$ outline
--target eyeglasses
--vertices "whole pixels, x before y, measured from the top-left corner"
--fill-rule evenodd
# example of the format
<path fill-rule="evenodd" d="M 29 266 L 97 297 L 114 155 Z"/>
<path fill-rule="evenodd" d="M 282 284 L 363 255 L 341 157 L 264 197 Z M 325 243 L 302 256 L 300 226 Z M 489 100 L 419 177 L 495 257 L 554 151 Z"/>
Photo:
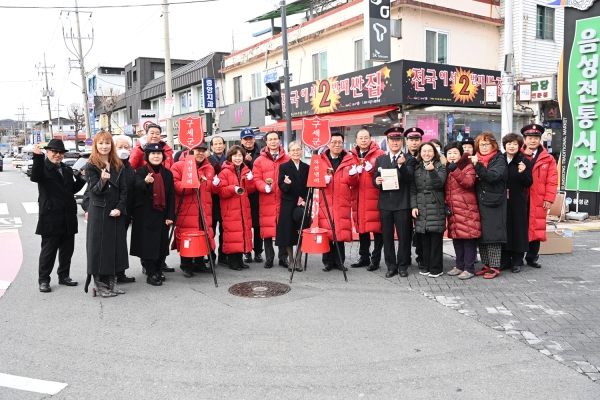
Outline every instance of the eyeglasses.
<path fill-rule="evenodd" d="M 344 142 L 342 141 L 333 141 L 329 143 L 331 143 L 331 144 L 336 146 L 343 145 Z"/>
<path fill-rule="evenodd" d="M 479 147 L 482 147 L 486 148 L 492 146 L 492 144 L 490 143 L 479 143 Z"/>
<path fill-rule="evenodd" d="M 290 152 L 299 152 L 303 149 L 299 148 L 293 148 L 295 149 L 291 149 Z"/>
<path fill-rule="evenodd" d="M 52 149 L 48 149 L 46 150 L 54 154 L 58 154 L 64 156 L 65 152 L 58 150 Z"/>

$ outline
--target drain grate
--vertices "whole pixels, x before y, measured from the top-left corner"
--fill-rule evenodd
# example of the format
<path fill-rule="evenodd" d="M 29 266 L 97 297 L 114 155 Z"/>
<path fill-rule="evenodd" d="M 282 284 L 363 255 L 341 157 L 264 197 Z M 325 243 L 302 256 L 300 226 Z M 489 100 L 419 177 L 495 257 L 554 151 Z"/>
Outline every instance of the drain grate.
<path fill-rule="evenodd" d="M 250 282 L 245 282 L 233 285 L 229 288 L 229 292 L 234 295 L 241 297 L 256 298 L 264 298 L 280 296 L 287 293 L 292 289 L 288 285 L 276 282 L 266 281 L 252 281 Z"/>

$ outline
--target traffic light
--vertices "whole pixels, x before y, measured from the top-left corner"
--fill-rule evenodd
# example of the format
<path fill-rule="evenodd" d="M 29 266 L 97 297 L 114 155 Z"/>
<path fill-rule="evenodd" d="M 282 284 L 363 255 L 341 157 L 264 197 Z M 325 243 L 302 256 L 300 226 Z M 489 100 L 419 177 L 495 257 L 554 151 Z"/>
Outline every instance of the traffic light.
<path fill-rule="evenodd" d="M 267 111 L 269 115 L 273 118 L 278 120 L 283 119 L 282 105 L 281 88 L 281 83 L 278 79 L 277 81 L 266 83 L 266 85 L 270 92 L 266 97 L 267 103 Z"/>

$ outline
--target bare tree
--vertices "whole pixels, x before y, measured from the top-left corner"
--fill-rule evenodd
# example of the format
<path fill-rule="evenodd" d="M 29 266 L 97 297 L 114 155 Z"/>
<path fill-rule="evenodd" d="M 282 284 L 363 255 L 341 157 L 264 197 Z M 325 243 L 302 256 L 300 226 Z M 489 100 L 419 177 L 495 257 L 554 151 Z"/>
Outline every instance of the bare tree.
<path fill-rule="evenodd" d="M 123 93 L 117 89 L 111 87 L 106 89 L 105 88 L 101 88 L 97 91 L 96 95 L 98 99 L 103 110 L 103 114 L 106 114 L 108 121 L 108 132 L 112 133 L 111 124 L 112 126 L 112 114 L 116 108 L 117 104 L 123 97 Z"/>
<path fill-rule="evenodd" d="M 80 130 L 82 130 L 85 124 L 85 119 L 84 110 L 82 106 L 78 103 L 71 103 L 67 111 L 69 119 L 74 122 L 76 136 Z"/>
<path fill-rule="evenodd" d="M 26 138 L 24 134 L 22 134 L 18 136 L 14 142 L 15 145 L 18 146 L 24 146 L 26 143 Z"/>

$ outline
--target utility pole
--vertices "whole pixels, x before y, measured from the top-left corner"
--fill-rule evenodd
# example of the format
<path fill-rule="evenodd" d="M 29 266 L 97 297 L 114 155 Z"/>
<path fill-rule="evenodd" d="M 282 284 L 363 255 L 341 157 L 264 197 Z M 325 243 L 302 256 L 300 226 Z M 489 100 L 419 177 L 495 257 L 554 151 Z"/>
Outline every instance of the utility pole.
<path fill-rule="evenodd" d="M 170 100 L 173 96 L 172 91 L 172 81 L 170 51 L 169 26 L 168 15 L 168 5 L 167 0 L 163 0 L 163 19 L 164 35 L 165 67 L 165 98 Z M 166 123 L 167 143 L 172 149 L 174 146 L 174 142 L 172 120 L 172 110 L 167 114 Z"/>
<path fill-rule="evenodd" d="M 513 0 L 505 0 L 504 14 L 504 46 L 505 64 L 502 73 L 502 78 L 501 117 L 501 138 L 513 131 L 513 117 L 514 107 L 513 103 L 514 91 L 514 84 L 512 67 L 513 53 Z"/>
<path fill-rule="evenodd" d="M 24 108 L 24 106 L 22 102 L 22 107 L 17 109 L 20 110 L 20 113 L 16 114 L 17 116 L 21 117 L 21 121 L 23 125 L 23 130 L 25 137 L 26 143 L 27 141 L 27 136 L 25 115 L 25 110 L 28 110 L 28 108 Z"/>
<path fill-rule="evenodd" d="M 64 105 L 62 105 L 60 104 L 60 100 L 61 99 L 57 98 L 57 102 L 55 111 L 57 111 L 58 126 L 59 132 L 63 133 L 62 134 L 62 138 L 63 142 L 65 140 L 64 133 L 64 129 L 61 129 L 60 107 Z M 77 131 L 75 134 L 75 141 L 77 144 Z"/>
<path fill-rule="evenodd" d="M 53 69 L 55 67 L 47 67 L 45 53 L 44 56 L 44 63 L 42 67 L 41 65 L 35 66 L 39 69 L 43 69 L 43 72 L 38 72 L 38 74 L 44 73 L 45 77 L 46 87 L 44 92 L 43 90 L 43 94 L 46 98 L 48 111 L 48 115 L 50 138 L 51 140 L 53 137 L 53 130 L 52 125 L 51 110 L 50 97 L 54 96 L 54 91 L 49 89 L 48 78 L 48 68 Z M 47 137 L 44 138 L 47 139 Z"/>
<path fill-rule="evenodd" d="M 288 47 L 287 32 L 286 9 L 286 0 L 280 0 L 281 15 L 282 35 L 283 56 L 284 78 L 285 113 L 286 123 L 286 130 L 283 136 L 284 149 L 292 140 L 291 107 L 289 70 Z"/>
<path fill-rule="evenodd" d="M 77 59 L 68 61 L 76 61 L 79 65 L 81 80 L 81 85 L 83 105 L 87 138 L 91 138 L 92 132 L 91 133 L 90 117 L 88 103 L 88 97 L 85 73 L 84 59 L 87 54 L 83 54 L 82 46 L 81 39 L 82 41 L 77 0 L 75 2 L 76 37 L 71 30 L 70 35 L 65 35 L 63 26 L 63 37 L 67 48 Z M 92 36 L 82 39 L 92 39 L 92 44 L 87 52 L 89 53 L 93 44 L 93 28 L 92 31 Z M 72 49 L 65 41 L 70 38 L 72 45 Z M 72 40 L 77 39 L 77 46 Z"/>

